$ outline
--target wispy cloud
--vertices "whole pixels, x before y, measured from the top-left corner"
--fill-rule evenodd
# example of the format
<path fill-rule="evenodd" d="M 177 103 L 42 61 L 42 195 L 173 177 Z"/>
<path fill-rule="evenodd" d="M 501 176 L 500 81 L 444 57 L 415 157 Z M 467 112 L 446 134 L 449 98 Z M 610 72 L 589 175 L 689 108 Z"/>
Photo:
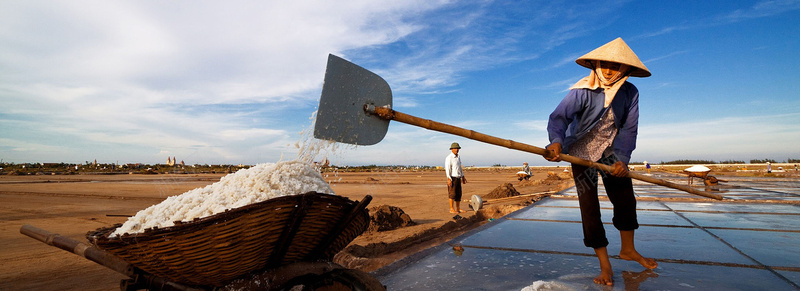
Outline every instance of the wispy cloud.
<path fill-rule="evenodd" d="M 662 60 L 663 59 L 667 59 L 676 56 L 688 53 L 690 51 L 688 50 L 680 50 L 682 51 L 677 51 L 664 55 L 651 58 L 644 61 L 642 62 L 645 63 L 650 63 Z"/>
<path fill-rule="evenodd" d="M 383 51 L 392 55 L 383 55 L 365 47 L 349 52 L 357 62 L 384 77 L 399 92 L 411 94 L 423 94 L 430 91 L 440 91 L 460 84 L 464 74 L 503 66 L 508 64 L 537 59 L 543 54 L 558 48 L 568 41 L 589 34 L 597 25 L 587 25 L 609 16 L 628 1 L 617 1 L 593 10 L 581 9 L 581 4 L 564 1 L 531 4 L 507 3 L 492 1 L 469 1 L 451 5 L 444 5 L 417 15 L 409 20 L 427 24 L 424 28 L 411 32 L 408 36 L 389 45 L 392 49 Z M 575 58 L 565 58 L 560 62 L 548 65 L 545 69 L 564 65 Z M 570 21 L 555 21 L 566 19 Z"/>
<path fill-rule="evenodd" d="M 800 1 L 796 0 L 768 0 L 761 1 L 749 7 L 735 10 L 716 15 L 713 15 L 703 19 L 698 19 L 693 21 L 666 27 L 659 30 L 646 33 L 637 36 L 633 38 L 649 38 L 678 31 L 694 29 L 704 27 L 724 25 L 759 18 L 768 17 L 784 13 L 800 10 Z"/>
<path fill-rule="evenodd" d="M 218 5 L 211 3 L 110 2 L 98 1 L 73 2 L 25 1 L 5 3 L 0 15 L 0 60 L 5 65 L 0 80 L 0 97 L 4 144 L 14 144 L 13 148 L 45 148 L 52 153 L 60 149 L 61 159 L 80 161 L 85 156 L 118 160 L 120 155 L 136 160 L 152 162 L 165 151 L 174 155 L 198 153 L 198 146 L 207 149 L 208 160 L 236 162 L 253 157 L 264 157 L 261 145 L 271 145 L 270 155 L 280 154 L 282 147 L 297 138 L 288 131 L 284 120 L 302 121 L 308 116 L 289 116 L 292 109 L 307 107 L 316 101 L 327 54 L 392 43 L 422 28 L 405 17 L 446 5 L 448 1 L 408 1 L 396 2 L 350 1 L 343 3 L 320 1 L 243 3 Z M 6 148 L 1 154 L 27 160 L 40 157 L 12 154 Z M 105 154 L 98 147 L 124 149 L 123 153 Z M 51 136 L 50 140 L 30 141 L 30 135 Z M 25 121 L 24 127 L 11 127 L 19 121 Z M 86 144 L 97 145 L 84 151 Z"/>
<path fill-rule="evenodd" d="M 542 86 L 534 87 L 540 89 L 557 89 L 561 93 L 569 91 L 569 88 L 584 77 L 587 75 L 575 75 L 571 77 L 566 78 L 549 83 Z"/>
<path fill-rule="evenodd" d="M 797 10 L 800 10 L 800 1 L 796 0 L 768 0 L 766 1 L 761 1 L 745 9 L 738 9 L 726 14 L 717 17 L 714 19 L 727 23 L 732 23 L 755 18 L 767 17 Z"/>
<path fill-rule="evenodd" d="M 514 124 L 515 128 L 517 128 L 521 130 L 530 131 L 542 132 L 546 132 L 547 128 L 548 120 L 525 120 L 527 121 L 523 121 L 515 122 Z"/>

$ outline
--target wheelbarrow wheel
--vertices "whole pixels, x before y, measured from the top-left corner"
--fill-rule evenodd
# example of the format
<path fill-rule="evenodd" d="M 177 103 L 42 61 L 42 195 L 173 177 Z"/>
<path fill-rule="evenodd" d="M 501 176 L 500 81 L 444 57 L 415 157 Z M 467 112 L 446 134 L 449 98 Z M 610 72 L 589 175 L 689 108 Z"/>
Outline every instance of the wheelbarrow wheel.
<path fill-rule="evenodd" d="M 716 177 L 712 176 L 707 176 L 705 180 L 704 179 L 704 184 L 707 186 L 712 186 L 717 185 L 719 184 L 719 180 Z"/>

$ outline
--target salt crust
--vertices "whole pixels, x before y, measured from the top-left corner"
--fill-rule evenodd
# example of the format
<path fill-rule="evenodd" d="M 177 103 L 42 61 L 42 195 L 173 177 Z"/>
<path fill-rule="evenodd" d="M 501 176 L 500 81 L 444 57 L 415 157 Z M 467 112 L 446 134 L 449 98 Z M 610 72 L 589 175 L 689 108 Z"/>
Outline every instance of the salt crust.
<path fill-rule="evenodd" d="M 109 237 L 116 237 L 125 233 L 133 234 L 143 232 L 147 229 L 155 227 L 161 228 L 173 226 L 175 221 L 189 222 L 196 218 L 201 218 L 232 209 L 282 196 L 302 194 L 311 191 L 330 194 L 334 193 L 330 186 L 316 170 L 307 163 L 296 161 L 260 164 L 247 169 L 243 169 L 225 176 L 217 182 L 202 188 L 197 188 L 178 195 L 169 197 L 162 202 L 140 211 L 112 233 Z"/>
<path fill-rule="evenodd" d="M 553 281 L 544 281 L 540 280 L 533 282 L 533 284 L 524 288 L 520 291 L 532 291 L 549 290 L 570 291 L 584 289 L 582 288 L 575 288 L 575 287 L 563 282 Z"/>

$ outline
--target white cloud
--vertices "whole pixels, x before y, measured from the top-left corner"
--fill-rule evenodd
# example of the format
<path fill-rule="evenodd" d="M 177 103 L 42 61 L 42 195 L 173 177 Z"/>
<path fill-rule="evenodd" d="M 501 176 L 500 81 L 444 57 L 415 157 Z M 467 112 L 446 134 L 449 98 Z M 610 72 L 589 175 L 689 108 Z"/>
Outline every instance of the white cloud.
<path fill-rule="evenodd" d="M 709 120 L 700 120 L 640 126 L 638 144 L 633 159 L 655 160 L 659 158 L 665 161 L 678 159 L 737 160 L 744 160 L 770 158 L 778 160 L 784 160 L 788 158 L 797 158 L 799 154 L 796 144 L 800 144 L 800 129 L 795 125 L 800 124 L 800 113 L 788 114 L 756 116 L 728 117 Z"/>
<path fill-rule="evenodd" d="M 527 132 L 534 131 L 540 133 L 546 133 L 547 129 L 548 120 L 528 120 L 526 121 L 514 122 L 514 127 L 518 129 L 523 130 Z"/>
<path fill-rule="evenodd" d="M 296 137 L 287 132 L 285 109 L 309 106 L 315 102 L 322 79 L 327 54 L 389 43 L 420 29 L 418 25 L 404 20 L 405 16 L 447 5 L 445 1 L 365 1 L 203 2 L 16 1 L 4 4 L 0 14 L 0 61 L 5 66 L 0 76 L 0 99 L 4 105 L 0 112 L 7 144 L 15 144 L 13 152 L 4 147 L 3 154 L 23 161 L 34 158 L 37 148 L 64 155 L 60 159 L 79 162 L 87 155 L 101 155 L 85 149 L 86 144 L 133 151 L 108 155 L 127 155 L 134 159 L 151 160 L 165 149 L 172 154 L 209 155 L 209 160 L 243 159 L 250 163 L 249 157 L 279 156 Z M 220 106 L 238 105 L 241 110 L 231 113 Z M 37 142 L 29 142 L 30 135 L 39 135 Z M 22 122 L 22 127 L 6 126 Z"/>

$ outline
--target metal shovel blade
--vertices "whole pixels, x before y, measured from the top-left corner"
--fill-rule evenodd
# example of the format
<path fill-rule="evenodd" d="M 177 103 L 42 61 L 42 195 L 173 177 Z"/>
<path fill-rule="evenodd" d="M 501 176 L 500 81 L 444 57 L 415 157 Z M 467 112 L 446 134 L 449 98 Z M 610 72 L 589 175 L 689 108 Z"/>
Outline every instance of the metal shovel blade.
<path fill-rule="evenodd" d="M 388 83 L 381 77 L 359 66 L 334 55 L 330 54 L 328 61 L 314 129 L 314 138 L 358 145 L 372 145 L 381 141 L 388 130 L 389 121 L 367 114 L 364 110 L 364 106 L 368 104 L 379 107 L 392 105 L 392 94 Z"/>

